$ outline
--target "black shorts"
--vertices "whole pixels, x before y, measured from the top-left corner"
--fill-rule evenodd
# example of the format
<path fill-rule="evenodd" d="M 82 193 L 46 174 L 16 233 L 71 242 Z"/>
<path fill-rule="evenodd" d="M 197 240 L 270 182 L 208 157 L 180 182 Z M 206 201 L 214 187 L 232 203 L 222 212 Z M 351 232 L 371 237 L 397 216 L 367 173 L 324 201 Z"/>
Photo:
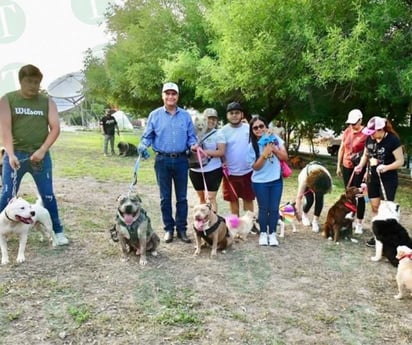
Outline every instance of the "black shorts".
<path fill-rule="evenodd" d="M 220 186 L 222 180 L 223 172 L 221 166 L 220 168 L 204 173 L 207 189 L 208 191 L 217 192 Z M 193 186 L 196 191 L 201 191 L 205 190 L 205 188 L 202 173 L 189 170 L 189 176 Z"/>

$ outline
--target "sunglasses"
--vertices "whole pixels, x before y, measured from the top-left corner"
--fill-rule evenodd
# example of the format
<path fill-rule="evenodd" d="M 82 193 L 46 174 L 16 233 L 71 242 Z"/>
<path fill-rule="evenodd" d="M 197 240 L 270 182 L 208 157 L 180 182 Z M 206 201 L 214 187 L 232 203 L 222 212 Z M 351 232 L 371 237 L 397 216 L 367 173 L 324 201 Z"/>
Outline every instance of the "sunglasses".
<path fill-rule="evenodd" d="M 265 125 L 261 124 L 260 125 L 254 126 L 252 128 L 253 130 L 264 129 L 265 127 Z"/>

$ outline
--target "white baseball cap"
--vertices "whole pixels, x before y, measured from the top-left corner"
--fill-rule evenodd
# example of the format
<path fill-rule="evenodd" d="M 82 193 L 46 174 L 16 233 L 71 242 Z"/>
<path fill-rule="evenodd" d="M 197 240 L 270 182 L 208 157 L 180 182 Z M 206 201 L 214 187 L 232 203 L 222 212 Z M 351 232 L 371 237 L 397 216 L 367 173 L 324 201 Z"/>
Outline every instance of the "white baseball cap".
<path fill-rule="evenodd" d="M 162 92 L 165 92 L 171 90 L 169 91 L 174 91 L 178 93 L 179 93 L 179 89 L 177 85 L 177 84 L 170 82 L 168 82 L 163 85 Z"/>
<path fill-rule="evenodd" d="M 354 124 L 358 122 L 359 120 L 363 118 L 363 116 L 362 112 L 358 109 L 354 109 L 349 112 L 348 117 L 346 121 L 347 124 Z"/>
<path fill-rule="evenodd" d="M 378 130 L 385 128 L 386 124 L 386 120 L 387 119 L 376 116 L 374 117 L 373 117 L 369 120 L 367 125 L 362 131 L 363 134 L 368 135 L 368 136 L 373 134 Z"/>

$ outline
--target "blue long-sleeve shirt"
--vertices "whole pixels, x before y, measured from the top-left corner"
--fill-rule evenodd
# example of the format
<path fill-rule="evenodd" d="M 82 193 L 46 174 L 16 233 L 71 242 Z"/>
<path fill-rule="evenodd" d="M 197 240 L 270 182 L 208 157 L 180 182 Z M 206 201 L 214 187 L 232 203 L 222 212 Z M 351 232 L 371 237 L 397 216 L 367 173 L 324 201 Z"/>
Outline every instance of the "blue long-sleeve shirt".
<path fill-rule="evenodd" d="M 182 108 L 178 107 L 175 114 L 173 115 L 168 112 L 164 106 L 162 106 L 154 110 L 150 113 L 146 127 L 141 139 L 141 143 L 148 147 L 152 146 L 152 147 L 155 152 L 169 153 L 180 153 L 185 151 L 197 142 L 196 132 L 190 114 Z"/>

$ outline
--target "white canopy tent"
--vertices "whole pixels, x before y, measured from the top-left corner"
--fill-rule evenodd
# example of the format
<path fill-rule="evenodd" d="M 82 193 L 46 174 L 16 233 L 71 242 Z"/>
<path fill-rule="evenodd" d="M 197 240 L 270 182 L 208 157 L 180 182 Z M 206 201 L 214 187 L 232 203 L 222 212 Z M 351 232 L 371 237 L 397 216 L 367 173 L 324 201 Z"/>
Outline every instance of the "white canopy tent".
<path fill-rule="evenodd" d="M 117 123 L 120 130 L 128 129 L 129 130 L 133 130 L 133 126 L 126 114 L 123 111 L 119 110 L 112 114 L 113 117 L 115 117 Z"/>

